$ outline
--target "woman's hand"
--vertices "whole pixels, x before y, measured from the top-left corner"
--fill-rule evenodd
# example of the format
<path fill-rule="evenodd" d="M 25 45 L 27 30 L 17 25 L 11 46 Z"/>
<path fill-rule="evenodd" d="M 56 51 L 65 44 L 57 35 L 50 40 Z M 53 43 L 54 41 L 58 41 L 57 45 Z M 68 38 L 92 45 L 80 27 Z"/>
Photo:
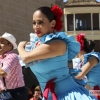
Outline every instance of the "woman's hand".
<path fill-rule="evenodd" d="M 26 53 L 27 53 L 25 50 L 25 45 L 29 42 L 25 41 L 21 41 L 18 46 L 18 51 L 21 58 L 22 60 L 24 59 L 22 59 L 25 54 Z"/>
<path fill-rule="evenodd" d="M 27 43 L 28 45 L 28 42 L 26 41 L 21 41 L 18 46 L 18 50 L 20 48 L 24 48 Z"/>

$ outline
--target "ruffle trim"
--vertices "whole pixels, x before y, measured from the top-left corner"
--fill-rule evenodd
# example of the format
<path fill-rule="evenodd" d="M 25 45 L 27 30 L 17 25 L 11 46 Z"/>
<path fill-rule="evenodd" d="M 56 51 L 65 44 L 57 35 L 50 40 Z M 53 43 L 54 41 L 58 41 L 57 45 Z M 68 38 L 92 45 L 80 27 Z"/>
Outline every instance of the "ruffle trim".
<path fill-rule="evenodd" d="M 85 87 L 79 86 L 77 87 L 76 87 L 69 91 L 67 91 L 64 93 L 60 94 L 56 97 L 58 97 L 58 100 L 97 100 L 93 95 L 89 95 L 89 91 L 84 88 Z"/>
<path fill-rule="evenodd" d="M 88 61 L 89 57 L 93 56 L 96 57 L 100 62 L 100 53 L 98 52 L 90 52 L 92 53 L 85 54 L 84 57 L 84 64 Z"/>
<path fill-rule="evenodd" d="M 80 50 L 80 45 L 75 39 L 73 36 L 69 36 L 64 32 L 56 32 L 55 34 L 51 33 L 52 34 L 44 35 L 44 36 L 40 38 L 40 41 L 43 43 L 45 43 L 53 39 L 61 39 L 65 41 L 67 45 L 68 49 L 68 60 L 70 61 L 77 55 Z"/>

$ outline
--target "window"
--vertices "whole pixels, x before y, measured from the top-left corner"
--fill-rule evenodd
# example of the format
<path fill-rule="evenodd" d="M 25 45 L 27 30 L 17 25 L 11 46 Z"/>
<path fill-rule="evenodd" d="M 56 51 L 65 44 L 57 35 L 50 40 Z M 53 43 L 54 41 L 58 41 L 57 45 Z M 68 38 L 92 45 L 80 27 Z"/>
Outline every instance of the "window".
<path fill-rule="evenodd" d="M 76 14 L 75 17 L 75 22 L 76 30 L 91 30 L 91 14 Z"/>
<path fill-rule="evenodd" d="M 99 30 L 99 14 L 98 13 L 94 13 L 93 16 L 93 30 Z"/>
<path fill-rule="evenodd" d="M 95 46 L 94 51 L 96 52 L 100 52 L 100 40 L 94 40 L 95 42 Z"/>
<path fill-rule="evenodd" d="M 73 18 L 73 14 L 68 14 L 67 17 L 67 30 L 69 31 L 73 31 L 74 29 Z"/>

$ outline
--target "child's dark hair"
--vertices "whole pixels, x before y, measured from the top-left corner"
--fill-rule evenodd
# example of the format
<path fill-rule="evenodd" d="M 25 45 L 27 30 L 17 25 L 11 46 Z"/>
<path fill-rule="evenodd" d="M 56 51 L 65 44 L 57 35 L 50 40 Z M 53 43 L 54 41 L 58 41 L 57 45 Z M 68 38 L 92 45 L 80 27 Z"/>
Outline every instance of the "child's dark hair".
<path fill-rule="evenodd" d="M 85 43 L 84 46 L 84 51 L 88 53 L 92 51 L 93 50 L 95 46 L 95 42 L 94 41 L 85 39 L 84 42 Z"/>
<path fill-rule="evenodd" d="M 95 46 L 95 42 L 91 40 L 86 39 L 85 34 L 86 33 L 81 33 L 76 36 L 78 42 L 80 43 L 81 51 L 83 50 L 87 53 L 91 52 L 94 48 Z"/>

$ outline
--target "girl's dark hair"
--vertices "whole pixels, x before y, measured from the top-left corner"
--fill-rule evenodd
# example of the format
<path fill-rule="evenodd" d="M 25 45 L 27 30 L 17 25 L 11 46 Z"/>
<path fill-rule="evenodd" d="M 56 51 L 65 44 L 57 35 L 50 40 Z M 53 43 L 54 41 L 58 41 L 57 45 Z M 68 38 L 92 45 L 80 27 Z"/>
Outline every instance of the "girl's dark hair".
<path fill-rule="evenodd" d="M 53 20 L 55 20 L 55 17 L 51 10 L 51 8 L 46 6 L 42 6 L 44 7 L 41 7 L 34 11 L 40 10 L 38 11 L 40 11 L 47 17 L 50 22 Z"/>
<path fill-rule="evenodd" d="M 95 42 L 91 40 L 87 40 L 85 37 L 84 42 L 84 51 L 88 53 L 92 51 L 93 50 L 95 46 Z"/>
<path fill-rule="evenodd" d="M 77 41 L 80 43 L 80 47 L 81 51 L 83 50 L 88 53 L 92 51 L 93 50 L 95 46 L 95 42 L 91 40 L 86 39 L 85 34 L 86 33 L 79 33 L 76 37 Z"/>

